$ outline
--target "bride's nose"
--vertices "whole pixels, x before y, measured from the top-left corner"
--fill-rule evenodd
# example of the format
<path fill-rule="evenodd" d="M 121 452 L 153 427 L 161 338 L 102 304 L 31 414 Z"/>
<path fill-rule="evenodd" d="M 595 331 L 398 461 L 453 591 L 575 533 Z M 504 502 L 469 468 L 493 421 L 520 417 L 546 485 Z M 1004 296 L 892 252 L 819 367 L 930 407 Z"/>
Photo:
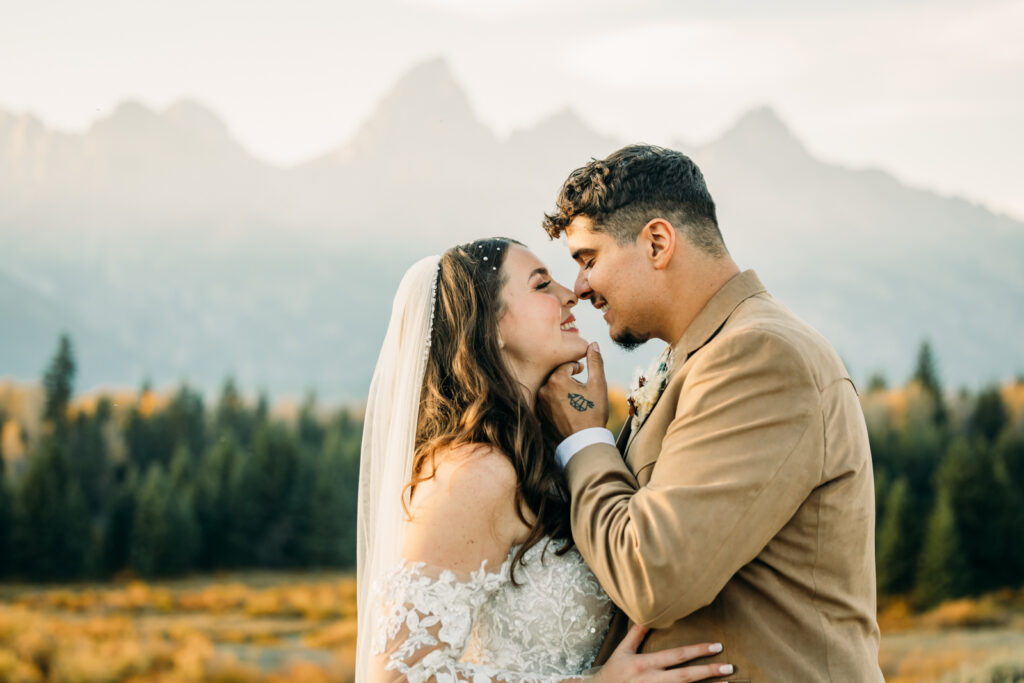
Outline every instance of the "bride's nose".
<path fill-rule="evenodd" d="M 558 284 L 558 286 L 561 291 L 561 295 L 564 307 L 571 308 L 578 304 L 578 299 L 573 291 L 568 288 Z"/>

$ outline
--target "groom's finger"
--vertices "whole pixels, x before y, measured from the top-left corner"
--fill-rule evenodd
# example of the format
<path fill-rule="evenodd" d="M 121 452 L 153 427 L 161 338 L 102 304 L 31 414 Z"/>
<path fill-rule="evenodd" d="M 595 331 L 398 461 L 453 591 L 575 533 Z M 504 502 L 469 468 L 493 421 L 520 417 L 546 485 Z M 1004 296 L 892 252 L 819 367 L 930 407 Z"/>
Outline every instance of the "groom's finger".
<path fill-rule="evenodd" d="M 606 388 L 606 382 L 603 359 L 597 342 L 592 342 L 589 346 L 587 352 L 587 359 L 588 375 L 587 382 L 588 386 L 594 387 L 603 392 Z"/>
<path fill-rule="evenodd" d="M 572 376 L 582 371 L 583 367 L 581 363 L 576 361 L 571 361 L 558 366 L 552 374 L 553 379 L 560 375 L 566 381 L 571 381 L 578 384 L 579 382 Z"/>

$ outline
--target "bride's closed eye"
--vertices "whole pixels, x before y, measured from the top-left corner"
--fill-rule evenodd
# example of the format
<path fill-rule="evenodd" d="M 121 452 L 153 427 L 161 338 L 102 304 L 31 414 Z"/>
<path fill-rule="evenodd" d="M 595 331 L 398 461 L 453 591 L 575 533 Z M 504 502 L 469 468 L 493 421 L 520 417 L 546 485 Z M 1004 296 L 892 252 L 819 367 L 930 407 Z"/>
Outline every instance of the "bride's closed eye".
<path fill-rule="evenodd" d="M 537 285 L 536 289 L 539 290 L 546 288 L 551 284 L 551 280 L 546 281 L 542 282 L 541 283 Z"/>

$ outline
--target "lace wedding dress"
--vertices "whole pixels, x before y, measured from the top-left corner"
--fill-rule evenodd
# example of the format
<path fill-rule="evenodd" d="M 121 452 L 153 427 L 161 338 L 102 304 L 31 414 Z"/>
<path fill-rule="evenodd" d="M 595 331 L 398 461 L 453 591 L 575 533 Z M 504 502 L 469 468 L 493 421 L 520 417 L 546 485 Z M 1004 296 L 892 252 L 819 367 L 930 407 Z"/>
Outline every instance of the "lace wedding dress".
<path fill-rule="evenodd" d="M 562 555 L 554 554 L 560 543 L 543 539 L 524 554 L 524 562 L 515 569 L 516 586 L 511 583 L 510 569 L 517 545 L 496 572 L 486 572 L 486 560 L 477 571 L 467 575 L 421 563 L 402 560 L 375 582 L 370 594 L 381 606 L 372 635 L 372 681 L 511 683 L 550 683 L 580 677 L 592 664 L 609 626 L 612 604 L 575 548 Z"/>

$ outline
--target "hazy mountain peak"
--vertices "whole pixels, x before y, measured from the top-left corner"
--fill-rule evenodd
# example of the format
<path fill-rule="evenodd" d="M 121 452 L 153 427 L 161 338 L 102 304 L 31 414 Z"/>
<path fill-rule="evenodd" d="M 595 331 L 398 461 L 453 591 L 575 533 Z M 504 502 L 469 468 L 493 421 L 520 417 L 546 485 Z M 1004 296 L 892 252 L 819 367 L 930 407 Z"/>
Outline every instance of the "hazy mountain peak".
<path fill-rule="evenodd" d="M 791 131 L 775 111 L 766 105 L 746 112 L 710 146 L 722 147 L 748 153 L 758 150 L 774 154 L 785 153 L 803 156 L 807 155 L 804 145 Z"/>
<path fill-rule="evenodd" d="M 620 145 L 618 141 L 594 131 L 572 107 L 564 107 L 543 118 L 531 127 L 513 131 L 506 141 L 509 152 L 519 157 L 519 165 L 528 167 L 546 164 L 553 169 L 563 169 L 561 173 L 583 164 L 593 157 L 601 158 Z"/>
<path fill-rule="evenodd" d="M 409 120 L 442 117 L 477 123 L 465 90 L 456 80 L 448 62 L 442 58 L 434 58 L 418 64 L 401 76 L 386 96 L 380 101 L 373 119 Z"/>
<path fill-rule="evenodd" d="M 178 101 L 167 108 L 163 113 L 164 117 L 182 127 L 208 136 L 230 137 L 230 133 L 226 123 L 214 112 L 195 100 L 187 98 Z"/>
<path fill-rule="evenodd" d="M 144 104 L 136 100 L 129 99 L 121 102 L 115 108 L 107 117 L 98 120 L 94 125 L 99 124 L 107 123 L 119 125 L 136 125 L 142 123 L 147 123 L 158 119 L 159 115 L 153 110 Z"/>
<path fill-rule="evenodd" d="M 98 137 L 105 140 L 147 140 L 158 139 L 165 130 L 165 123 L 159 114 L 142 103 L 135 100 L 125 100 L 118 104 L 110 114 L 105 117 L 95 120 L 89 130 L 89 135 Z"/>
<path fill-rule="evenodd" d="M 734 133 L 749 130 L 781 136 L 793 137 L 789 128 L 773 108 L 763 105 L 749 110 L 740 116 L 730 128 L 728 133 Z"/>
<path fill-rule="evenodd" d="M 434 156 L 433 148 L 439 146 L 446 149 L 448 156 L 453 157 L 486 153 L 487 148 L 497 143 L 494 136 L 477 117 L 471 106 L 465 90 L 455 79 L 448 62 L 442 58 L 432 58 L 415 66 L 404 74 L 378 104 L 371 116 L 358 130 L 348 145 L 324 158 L 329 163 L 340 161 L 346 163 L 367 156 L 379 156 L 382 148 L 401 157 L 409 158 Z"/>
<path fill-rule="evenodd" d="M 558 132 L 586 130 L 591 131 L 588 125 L 572 107 L 567 106 L 556 111 L 543 119 L 535 126 L 535 130 L 542 130 L 546 132 Z"/>
<path fill-rule="evenodd" d="M 461 89 L 457 83 L 448 60 L 440 55 L 428 59 L 413 66 L 402 75 L 396 83 L 392 90 L 398 90 L 413 83 Z"/>

